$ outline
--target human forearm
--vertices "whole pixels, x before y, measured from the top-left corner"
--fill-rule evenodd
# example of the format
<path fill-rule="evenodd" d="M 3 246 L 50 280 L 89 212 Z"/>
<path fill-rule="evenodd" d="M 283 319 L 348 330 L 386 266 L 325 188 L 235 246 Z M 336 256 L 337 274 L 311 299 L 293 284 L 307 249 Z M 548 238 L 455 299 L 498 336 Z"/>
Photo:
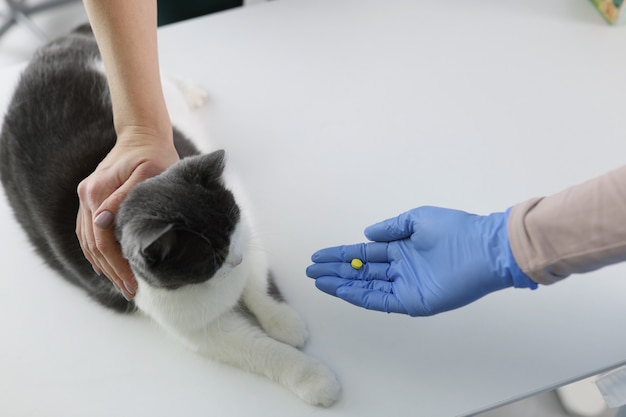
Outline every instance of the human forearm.
<path fill-rule="evenodd" d="M 83 0 L 101 52 L 111 93 L 115 126 L 119 136 L 127 132 L 134 134 L 146 134 L 158 139 L 171 140 L 171 125 L 162 93 L 158 60 L 157 36 L 156 31 L 157 9 L 156 0 Z"/>
<path fill-rule="evenodd" d="M 110 90 L 117 141 L 115 146 L 92 173 L 80 183 L 77 189 L 80 204 L 77 216 L 76 232 L 85 256 L 97 272 L 106 275 L 129 300 L 133 297 L 137 289 L 137 284 L 128 263 L 121 253 L 119 244 L 116 240 L 113 224 L 120 204 L 135 185 L 162 172 L 179 160 L 173 141 L 173 133 L 163 95 L 159 71 L 156 27 L 157 11 L 156 0 L 84 0 L 87 11 L 103 60 Z"/>
<path fill-rule="evenodd" d="M 508 228 L 511 247 L 514 255 L 521 269 L 535 281 L 542 284 L 550 284 L 574 273 L 582 273 L 597 269 L 607 265 L 626 260 L 626 166 L 547 197 L 532 199 L 514 206 L 510 214 Z"/>

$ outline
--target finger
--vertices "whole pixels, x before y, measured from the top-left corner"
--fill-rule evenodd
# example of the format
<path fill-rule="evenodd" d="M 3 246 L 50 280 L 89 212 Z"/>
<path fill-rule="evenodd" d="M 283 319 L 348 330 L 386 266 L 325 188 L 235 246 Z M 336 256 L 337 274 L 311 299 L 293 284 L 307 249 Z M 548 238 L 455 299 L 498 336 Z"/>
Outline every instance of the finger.
<path fill-rule="evenodd" d="M 127 299 L 132 299 L 136 293 L 137 285 L 136 281 L 127 260 L 123 256 L 115 235 L 113 228 L 105 229 L 98 227 L 94 227 L 94 236 L 101 261 L 102 269 L 106 276 L 117 285 Z"/>
<path fill-rule="evenodd" d="M 86 258 L 92 265 L 97 273 L 105 275 L 128 300 L 132 299 L 136 291 L 136 283 L 127 263 L 123 258 L 116 240 L 113 227 L 114 217 L 120 202 L 126 194 L 125 189 L 120 193 L 111 188 L 111 184 L 117 184 L 121 181 L 118 177 L 112 181 L 104 176 L 94 176 L 93 174 L 78 185 L 77 190 L 80 204 L 77 219 L 77 232 L 81 246 Z"/>
<path fill-rule="evenodd" d="M 85 215 L 84 212 L 85 211 L 81 204 L 77 215 L 76 228 L 76 235 L 79 241 L 80 246 L 86 259 L 90 262 L 95 272 L 99 275 L 103 273 L 101 268 L 99 264 L 92 253 L 89 247 L 90 246 L 88 242 L 93 242 L 93 236 L 90 237 L 89 230 L 90 225 L 84 221 L 86 220 L 84 219 L 92 217 L 89 215 Z"/>
<path fill-rule="evenodd" d="M 77 188 L 77 192 L 79 199 L 79 209 L 77 215 L 77 220 L 76 233 L 82 250 L 85 256 L 99 275 L 103 274 L 105 269 L 101 255 L 97 247 L 96 240 L 94 234 L 94 223 L 92 222 L 93 210 L 99 205 L 103 198 L 99 195 L 103 193 L 104 188 L 96 181 L 92 180 L 93 175 L 80 182 Z"/>
<path fill-rule="evenodd" d="M 361 268 L 357 269 L 353 268 L 350 263 L 344 262 L 332 262 L 327 263 L 317 263 L 309 266 L 306 271 L 307 276 L 314 278 L 318 278 L 322 276 L 331 276 L 354 280 L 388 280 L 387 271 L 389 267 L 389 263 L 365 263 Z"/>
<path fill-rule="evenodd" d="M 392 288 L 390 283 L 382 281 L 356 281 L 333 277 L 320 277 L 316 282 L 316 287 L 326 293 L 337 297 L 352 304 L 372 310 L 408 314 L 406 310 L 393 293 Z"/>
<path fill-rule="evenodd" d="M 328 262 L 350 262 L 356 258 L 361 260 L 364 262 L 388 262 L 387 247 L 387 243 L 376 242 L 374 243 L 365 243 L 332 247 L 319 250 L 312 255 L 312 261 L 317 263 Z"/>
<path fill-rule="evenodd" d="M 87 260 L 91 263 L 94 270 L 98 275 L 105 275 L 128 300 L 132 299 L 136 291 L 132 287 L 128 288 L 118 270 L 108 262 L 106 257 L 99 248 L 108 246 L 102 243 L 103 240 L 108 238 L 96 235 L 101 228 L 96 226 L 91 220 L 91 216 L 85 215 L 84 210 L 82 207 L 77 216 L 77 234 L 81 248 Z M 105 224 L 101 217 L 97 223 L 101 225 Z M 117 244 L 113 237 L 113 245 Z M 109 230 L 107 233 L 113 233 Z"/>
<path fill-rule="evenodd" d="M 370 226 L 365 229 L 364 234 L 370 240 L 378 242 L 388 242 L 403 239 L 411 236 L 413 232 L 412 212 L 405 212 L 396 217 L 388 219 Z"/>
<path fill-rule="evenodd" d="M 91 263 L 94 270 L 99 276 L 104 275 L 126 299 L 130 301 L 134 296 L 136 290 L 128 289 L 123 280 L 117 274 L 114 269 L 105 260 L 101 262 L 99 259 L 103 257 L 97 248 L 96 239 L 93 232 L 93 224 L 88 218 L 81 210 L 77 216 L 77 234 L 81 248 L 87 260 Z"/>
<path fill-rule="evenodd" d="M 408 314 L 405 308 L 395 296 L 394 294 L 390 293 L 366 288 L 350 287 L 342 287 L 337 290 L 337 297 L 354 305 L 360 306 L 367 309 L 389 313 L 393 313 Z"/>
<path fill-rule="evenodd" d="M 346 279 L 339 277 L 327 276 L 323 276 L 315 280 L 316 287 L 326 293 L 336 296 L 337 292 L 340 288 L 362 288 L 385 292 L 392 292 L 391 283 L 384 281 L 375 280 L 373 281 L 366 281 Z"/>
<path fill-rule="evenodd" d="M 136 184 L 136 180 L 130 179 L 102 202 L 93 221 L 96 226 L 94 234 L 100 243 L 99 248 L 109 267 L 108 270 L 122 291 L 131 298 L 135 295 L 138 288 L 137 282 L 127 260 L 122 255 L 120 246 L 115 235 L 114 221 L 116 212 L 117 213 L 122 202 L 130 191 Z"/>

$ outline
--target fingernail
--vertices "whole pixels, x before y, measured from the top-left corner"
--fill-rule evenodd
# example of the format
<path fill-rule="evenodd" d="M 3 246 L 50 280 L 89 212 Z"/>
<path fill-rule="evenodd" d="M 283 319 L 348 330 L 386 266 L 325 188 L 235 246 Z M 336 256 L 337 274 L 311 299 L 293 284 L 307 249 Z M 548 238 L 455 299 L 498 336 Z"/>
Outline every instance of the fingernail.
<path fill-rule="evenodd" d="M 97 267 L 98 266 L 92 265 L 92 267 L 95 272 L 98 276 L 101 276 L 102 275 L 102 271 Z"/>
<path fill-rule="evenodd" d="M 115 281 L 111 281 L 114 286 L 119 293 L 128 301 L 131 301 L 132 297 L 128 296 L 125 291 L 123 291 Z"/>
<path fill-rule="evenodd" d="M 124 286 L 126 290 L 127 290 L 129 294 L 134 295 L 135 295 L 135 289 L 129 284 L 123 281 Z"/>
<path fill-rule="evenodd" d="M 94 220 L 94 224 L 103 229 L 107 229 L 108 228 L 112 225 L 114 218 L 113 214 L 109 211 L 102 211 Z"/>

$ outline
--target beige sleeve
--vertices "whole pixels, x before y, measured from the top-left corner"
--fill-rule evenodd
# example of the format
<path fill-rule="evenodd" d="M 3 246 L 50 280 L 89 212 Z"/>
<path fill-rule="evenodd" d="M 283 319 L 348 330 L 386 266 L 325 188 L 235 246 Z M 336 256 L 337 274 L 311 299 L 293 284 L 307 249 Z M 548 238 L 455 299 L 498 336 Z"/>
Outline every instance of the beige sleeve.
<path fill-rule="evenodd" d="M 574 273 L 583 273 L 626 260 L 626 165 L 601 176 L 572 187 L 551 196 L 532 199 L 515 205 L 511 210 L 508 222 L 508 230 L 512 252 L 520 268 L 536 282 L 542 284 L 551 284 Z"/>

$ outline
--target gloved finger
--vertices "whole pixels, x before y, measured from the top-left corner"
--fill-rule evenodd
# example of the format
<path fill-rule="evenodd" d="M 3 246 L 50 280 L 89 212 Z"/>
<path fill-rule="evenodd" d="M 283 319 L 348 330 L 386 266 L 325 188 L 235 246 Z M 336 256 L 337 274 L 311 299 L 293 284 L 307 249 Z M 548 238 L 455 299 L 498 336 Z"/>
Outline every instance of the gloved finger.
<path fill-rule="evenodd" d="M 320 290 L 332 296 L 336 296 L 336 292 L 338 287 L 345 284 L 346 280 L 342 278 L 335 277 L 331 277 L 323 276 L 325 277 L 320 277 L 315 280 L 315 286 Z"/>
<path fill-rule="evenodd" d="M 312 261 L 317 263 L 330 262 L 350 262 L 356 258 L 364 262 L 388 262 L 387 247 L 387 243 L 377 242 L 372 243 L 364 243 L 332 247 L 319 250 L 312 255 Z"/>
<path fill-rule="evenodd" d="M 413 229 L 412 212 L 405 212 L 393 218 L 388 219 L 370 226 L 365 229 L 364 234 L 369 240 L 379 242 L 388 242 L 403 239 L 411 236 Z"/>
<path fill-rule="evenodd" d="M 353 268 L 350 263 L 344 262 L 330 262 L 326 263 L 318 263 L 310 265 L 306 271 L 307 276 L 313 278 L 318 278 L 322 276 L 331 276 L 354 280 L 388 280 L 387 271 L 389 267 L 389 263 L 364 263 L 362 267 L 358 269 Z"/>
<path fill-rule="evenodd" d="M 315 284 L 318 289 L 330 295 L 337 296 L 338 289 L 351 287 L 358 288 L 364 288 L 377 291 L 387 292 L 391 292 L 391 286 L 390 282 L 377 280 L 373 281 L 362 281 L 330 276 L 323 276 L 316 279 Z"/>
<path fill-rule="evenodd" d="M 354 287 L 339 287 L 336 292 L 337 297 L 352 304 L 371 310 L 393 313 L 408 314 L 408 313 L 404 307 L 395 296 L 394 294 L 384 291 L 379 291 L 374 289 Z"/>

